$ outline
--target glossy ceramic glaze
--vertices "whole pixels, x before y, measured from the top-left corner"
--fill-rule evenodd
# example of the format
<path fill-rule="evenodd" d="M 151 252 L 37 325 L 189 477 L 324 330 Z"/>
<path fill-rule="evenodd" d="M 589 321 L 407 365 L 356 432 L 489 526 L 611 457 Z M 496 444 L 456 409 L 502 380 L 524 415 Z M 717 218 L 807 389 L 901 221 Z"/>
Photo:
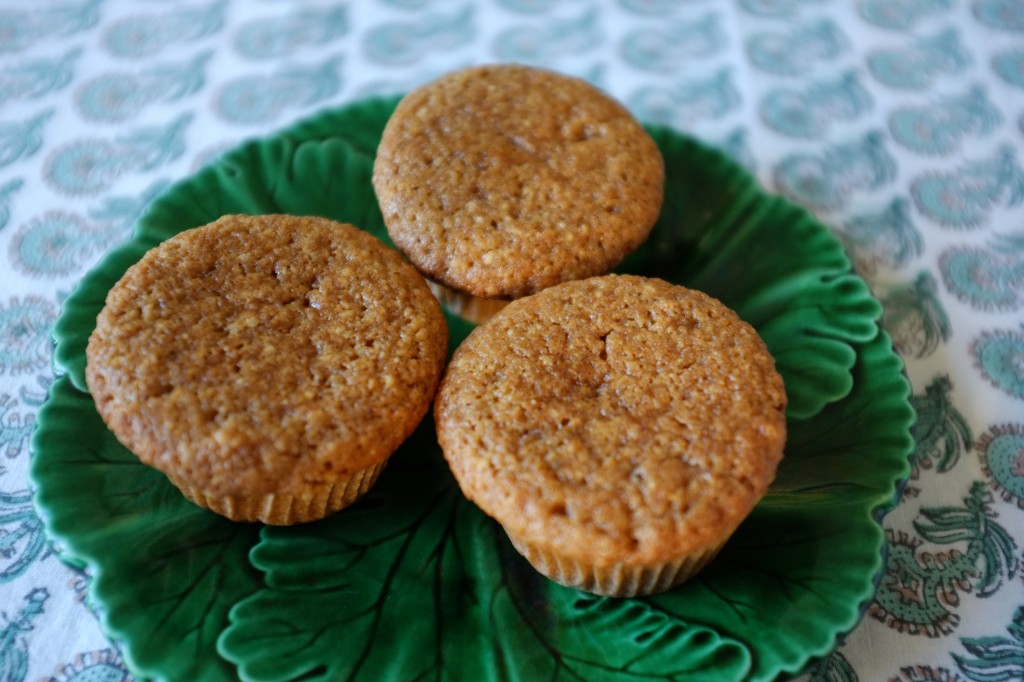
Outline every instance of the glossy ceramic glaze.
<path fill-rule="evenodd" d="M 87 566 L 94 577 L 90 592 L 109 635 L 123 642 L 126 659 L 137 674 L 161 679 L 222 680 L 448 679 L 771 680 L 827 653 L 858 621 L 883 566 L 884 536 L 879 522 L 908 472 L 913 415 L 902 364 L 877 323 L 882 308 L 852 270 L 839 242 L 805 211 L 763 191 L 745 171 L 721 153 L 666 129 L 651 129 L 666 161 L 666 205 L 650 239 L 618 269 L 663 278 L 709 292 L 756 326 L 776 359 L 790 398 L 786 455 L 770 492 L 713 563 L 693 580 L 667 593 L 641 599 L 604 599 L 558 586 L 537 575 L 514 551 L 497 526 L 463 498 L 444 465 L 429 418 L 394 456 L 376 487 L 357 505 L 320 522 L 286 529 L 234 524 L 188 504 L 167 481 L 120 446 L 99 419 L 84 386 L 85 345 L 107 290 L 142 253 L 172 234 L 230 213 L 320 214 L 357 225 L 388 241 L 370 183 L 373 152 L 395 100 L 374 100 L 319 114 L 276 135 L 238 148 L 159 197 L 137 225 L 134 237 L 100 263 L 69 296 L 56 327 L 56 363 L 64 373 L 39 415 L 32 466 L 37 506 L 65 560 Z M 449 316 L 453 347 L 469 332 L 470 324 Z"/>

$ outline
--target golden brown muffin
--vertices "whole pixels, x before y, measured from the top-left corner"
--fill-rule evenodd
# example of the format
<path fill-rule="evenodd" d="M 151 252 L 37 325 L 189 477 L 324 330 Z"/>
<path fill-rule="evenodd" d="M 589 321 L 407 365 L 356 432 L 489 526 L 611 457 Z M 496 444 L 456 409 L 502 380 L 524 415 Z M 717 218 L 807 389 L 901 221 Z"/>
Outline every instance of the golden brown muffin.
<path fill-rule="evenodd" d="M 718 301 L 705 294 L 655 279 L 610 275 L 555 286 L 514 302 L 472 333 L 452 357 L 435 401 L 435 420 L 443 452 L 464 494 L 503 526 L 515 546 L 539 571 L 562 584 L 601 594 L 629 597 L 664 590 L 689 577 L 710 560 L 765 493 L 783 454 L 787 397 L 773 359 L 755 330 Z"/>
<path fill-rule="evenodd" d="M 436 283 L 460 293 L 487 299 L 514 299 L 557 283 L 607 272 L 646 239 L 663 205 L 664 160 L 651 137 L 623 106 L 583 80 L 524 66 L 498 65 L 476 67 L 454 72 L 411 92 L 400 102 L 384 130 L 374 166 L 373 183 L 391 239 L 419 270 Z"/>
<path fill-rule="evenodd" d="M 196 503 L 234 520 L 289 524 L 318 519 L 354 501 L 372 485 L 391 453 L 413 430 L 429 408 L 447 353 L 447 328 L 439 306 L 419 274 L 394 251 L 358 228 L 315 217 L 230 215 L 205 226 L 180 233 L 146 253 L 110 291 L 87 348 L 87 384 L 101 416 L 121 443 L 168 478 Z"/>

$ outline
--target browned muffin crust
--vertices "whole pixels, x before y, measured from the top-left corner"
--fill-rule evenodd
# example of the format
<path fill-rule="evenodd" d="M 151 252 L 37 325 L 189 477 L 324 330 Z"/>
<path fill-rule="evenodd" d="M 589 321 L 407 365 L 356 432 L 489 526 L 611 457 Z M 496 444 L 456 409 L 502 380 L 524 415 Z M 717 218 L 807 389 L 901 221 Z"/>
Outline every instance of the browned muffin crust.
<path fill-rule="evenodd" d="M 435 401 L 435 420 L 446 459 L 465 495 L 502 524 L 516 545 L 552 555 L 557 561 L 601 568 L 622 565 L 656 567 L 690 557 L 706 562 L 765 493 L 783 456 L 786 396 L 773 360 L 756 331 L 725 306 L 702 293 L 654 279 L 611 275 L 558 285 L 512 303 L 469 336 L 451 360 Z"/>
<path fill-rule="evenodd" d="M 100 414 L 119 440 L 144 462 L 160 470 L 184 490 L 194 490 L 193 499 L 274 494 L 308 496 L 362 470 L 382 463 L 418 424 L 428 408 L 444 365 L 448 331 L 438 304 L 417 272 L 394 251 L 358 228 L 315 217 L 231 215 L 200 228 L 182 232 L 146 253 L 110 291 L 87 348 L 87 382 Z"/>
<path fill-rule="evenodd" d="M 518 298 L 559 282 L 606 273 L 646 239 L 659 214 L 663 198 L 664 163 L 654 141 L 624 107 L 585 81 L 530 67 L 503 65 L 474 67 L 449 74 L 410 93 L 400 103 L 385 128 L 374 166 L 373 182 L 391 239 L 420 271 L 449 288 L 483 298 Z"/>

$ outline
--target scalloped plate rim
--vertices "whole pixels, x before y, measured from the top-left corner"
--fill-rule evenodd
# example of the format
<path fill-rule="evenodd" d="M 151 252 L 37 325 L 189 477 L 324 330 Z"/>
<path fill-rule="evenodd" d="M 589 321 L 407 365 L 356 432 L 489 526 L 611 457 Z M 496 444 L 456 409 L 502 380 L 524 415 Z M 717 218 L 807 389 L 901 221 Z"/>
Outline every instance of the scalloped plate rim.
<path fill-rule="evenodd" d="M 82 292 L 98 282 L 112 282 L 118 280 L 119 274 L 111 280 L 109 270 L 123 254 L 135 249 L 143 242 L 155 242 L 146 221 L 151 207 L 158 202 L 158 197 L 142 214 L 133 229 L 131 237 L 106 253 L 77 283 L 62 306 L 52 333 L 55 348 L 53 364 L 57 374 L 69 374 L 69 389 L 89 395 L 75 384 L 75 370 L 62 364 L 60 351 L 69 342 L 65 331 L 67 320 L 73 318 Z M 396 98 L 385 97 L 359 101 L 316 113 L 260 137 L 244 141 L 205 166 L 167 187 L 161 196 L 168 194 L 192 180 L 196 175 L 236 156 L 241 158 L 245 151 L 270 139 L 288 135 L 301 135 L 305 131 L 314 131 L 322 126 L 321 119 L 330 112 L 360 104 L 378 103 L 383 106 Z M 782 196 L 768 192 L 748 171 L 705 143 L 668 127 L 653 126 L 687 139 L 701 148 L 723 159 L 742 173 L 743 184 L 763 196 L 769 196 L 797 208 L 813 223 L 827 230 L 813 214 Z M 869 511 L 873 523 L 881 530 L 883 517 L 896 507 L 909 473 L 909 463 L 891 483 L 887 497 L 881 500 Z M 874 593 L 874 588 L 858 606 L 858 614 L 848 628 L 839 628 L 828 650 L 807 653 L 807 660 L 793 668 L 781 669 L 777 673 L 796 674 L 805 669 L 818 657 L 828 654 L 842 636 L 857 626 L 865 614 L 866 605 Z M 883 533 L 876 571 L 869 582 L 876 587 L 883 576 L 888 545 Z M 57 538 L 65 543 L 62 553 L 65 560 L 78 561 L 88 564 L 87 573 L 95 562 L 92 558 L 76 553 L 66 538 Z M 884 331 L 876 320 L 879 334 L 886 336 L 888 348 L 900 362 L 901 370 L 910 392 L 905 367 Z M 32 440 L 33 450 L 37 449 L 36 434 L 46 428 L 41 421 Z M 851 266 L 845 272 L 836 272 L 836 276 L 856 275 Z M 908 433 L 914 417 L 912 407 L 907 425 Z M 45 512 L 41 514 L 49 536 L 50 531 Z M 913 443 L 911 438 L 907 448 L 909 456 Z M 843 256 L 849 262 L 844 249 Z"/>

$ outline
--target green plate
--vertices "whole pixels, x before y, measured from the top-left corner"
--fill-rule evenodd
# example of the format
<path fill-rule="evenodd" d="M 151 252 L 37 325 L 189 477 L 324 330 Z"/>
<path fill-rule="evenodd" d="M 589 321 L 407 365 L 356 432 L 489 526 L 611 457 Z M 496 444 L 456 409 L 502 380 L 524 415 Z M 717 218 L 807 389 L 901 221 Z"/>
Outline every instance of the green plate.
<path fill-rule="evenodd" d="M 126 660 L 136 675 L 161 679 L 210 681 L 396 679 L 768 680 L 801 670 L 859 622 L 883 565 L 884 537 L 880 523 L 908 472 L 913 415 L 903 366 L 877 323 L 881 310 L 831 234 L 805 211 L 760 189 L 752 177 L 720 153 L 667 129 L 650 129 L 666 159 L 666 204 L 649 241 L 618 268 L 703 289 L 735 309 L 758 329 L 776 358 L 790 397 L 786 454 L 770 492 L 710 566 L 690 582 L 661 595 L 629 600 L 598 598 L 541 579 L 512 549 L 499 528 L 462 497 L 444 465 L 429 418 L 395 454 L 380 481 L 358 504 L 321 522 L 284 529 L 232 523 L 187 503 L 162 475 L 144 466 L 106 431 L 84 386 L 84 349 L 107 291 L 131 264 L 160 240 L 228 213 L 318 214 L 358 225 L 388 241 L 369 180 L 376 144 L 396 100 L 372 100 L 320 114 L 271 137 L 243 145 L 158 198 L 137 225 L 133 238 L 107 256 L 68 297 L 55 330 L 57 366 L 64 372 L 38 416 L 31 473 L 39 512 L 64 559 L 92 573 L 91 595 L 107 634 L 123 643 Z M 453 347 L 469 332 L 469 323 L 449 317 Z"/>

